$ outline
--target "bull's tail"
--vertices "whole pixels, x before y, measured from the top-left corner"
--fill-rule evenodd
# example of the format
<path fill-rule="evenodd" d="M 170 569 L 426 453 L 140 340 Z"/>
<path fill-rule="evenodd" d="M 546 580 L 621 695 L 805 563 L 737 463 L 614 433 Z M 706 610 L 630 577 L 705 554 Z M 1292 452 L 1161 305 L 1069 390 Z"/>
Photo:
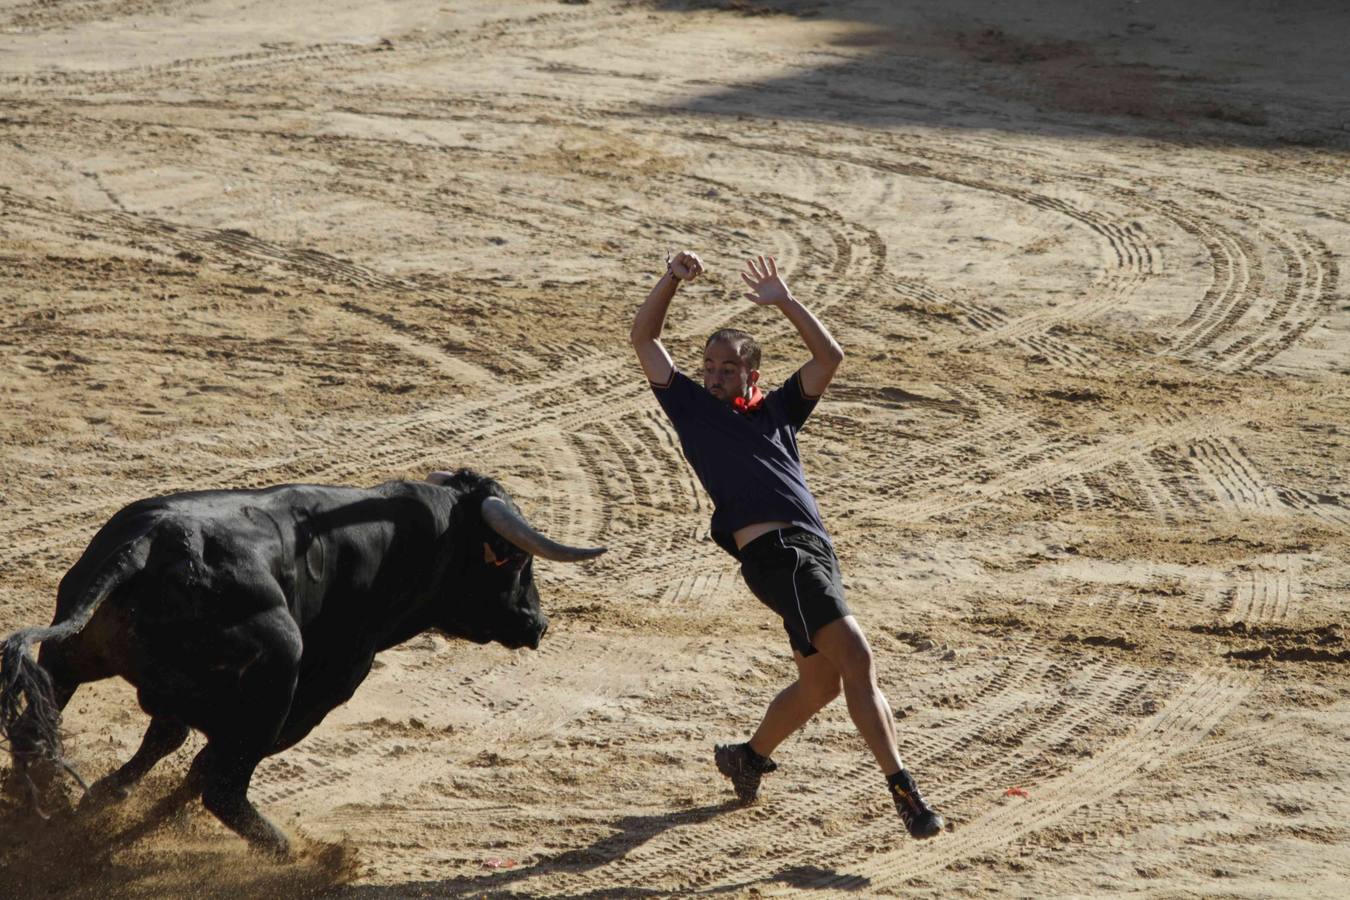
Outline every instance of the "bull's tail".
<path fill-rule="evenodd" d="M 125 544 L 115 552 L 94 578 L 77 603 L 62 620 L 49 627 L 26 628 L 12 634 L 0 644 L 0 743 L 7 744 L 19 771 L 25 770 L 31 761 L 45 759 L 67 770 L 83 783 L 64 759 L 59 729 L 61 713 L 50 674 L 29 653 L 31 645 L 45 641 L 59 641 L 80 632 L 106 598 L 133 574 L 143 568 L 149 555 L 150 535 L 144 535 Z"/>

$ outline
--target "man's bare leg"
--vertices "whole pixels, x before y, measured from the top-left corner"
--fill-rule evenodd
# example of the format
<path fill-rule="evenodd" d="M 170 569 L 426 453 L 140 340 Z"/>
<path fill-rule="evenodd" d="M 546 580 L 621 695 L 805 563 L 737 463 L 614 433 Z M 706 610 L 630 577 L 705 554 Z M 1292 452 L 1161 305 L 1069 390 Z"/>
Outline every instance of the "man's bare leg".
<path fill-rule="evenodd" d="M 899 755 L 897 734 L 892 710 L 877 686 L 874 666 L 870 647 L 853 617 L 846 616 L 818 629 L 811 639 L 821 655 L 826 657 L 840 673 L 851 718 L 887 777 L 887 784 L 901 819 L 914 838 L 930 838 L 940 833 L 946 822 L 925 801 L 910 773 L 904 769 Z"/>
<path fill-rule="evenodd" d="M 898 749 L 898 738 L 892 710 L 877 684 L 870 647 L 852 615 L 846 616 L 818 629 L 811 639 L 819 652 L 807 658 L 793 652 L 800 677 L 773 699 L 752 739 L 745 744 L 726 744 L 715 747 L 716 767 L 731 780 L 742 804 L 756 800 L 762 775 L 777 769 L 768 756 L 775 748 L 839 694 L 841 685 L 853 722 L 882 769 L 899 814 L 912 836 L 925 839 L 940 833 L 946 822 L 925 802 L 910 773 L 903 768 Z"/>
<path fill-rule="evenodd" d="M 841 691 L 841 674 L 828 659 L 818 652 L 806 658 L 794 650 L 793 655 L 799 674 L 798 679 L 778 694 L 770 704 L 759 726 L 748 743 L 761 756 L 768 757 L 786 738 L 799 729 L 818 712 L 836 698 Z"/>
<path fill-rule="evenodd" d="M 903 768 L 898 749 L 896 726 L 891 708 L 878 687 L 870 646 L 853 616 L 847 616 L 821 627 L 811 638 L 818 651 L 818 655 L 826 658 L 840 674 L 848 709 L 853 722 L 885 774 L 892 775 Z"/>
<path fill-rule="evenodd" d="M 799 728 L 840 693 L 841 681 L 838 670 L 819 653 L 804 657 L 794 651 L 794 658 L 799 674 L 799 678 L 778 694 L 770 704 L 753 737 L 748 743 L 716 745 L 714 757 L 719 771 L 731 780 L 741 803 L 749 803 L 757 798 L 761 777 L 775 770 L 777 766 L 767 757 L 779 744 Z"/>

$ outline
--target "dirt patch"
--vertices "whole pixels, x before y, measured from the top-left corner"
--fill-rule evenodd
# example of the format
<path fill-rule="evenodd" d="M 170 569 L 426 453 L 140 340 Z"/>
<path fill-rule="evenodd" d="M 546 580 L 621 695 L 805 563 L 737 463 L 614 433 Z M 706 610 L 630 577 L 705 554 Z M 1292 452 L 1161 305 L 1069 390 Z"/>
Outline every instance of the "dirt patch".
<path fill-rule="evenodd" d="M 1344 625 L 1338 623 L 1312 627 L 1293 628 L 1273 626 L 1252 625 L 1239 621 L 1221 625 L 1195 625 L 1190 629 L 1193 633 L 1214 635 L 1229 639 L 1229 643 L 1240 642 L 1246 646 L 1224 652 L 1226 658 L 1253 662 L 1265 660 L 1280 662 L 1320 662 L 1339 663 L 1350 662 L 1350 650 L 1346 646 Z"/>
<path fill-rule="evenodd" d="M 188 810 L 154 826 L 146 817 L 153 815 L 153 802 L 143 794 L 123 807 L 95 815 L 65 810 L 45 819 L 37 817 L 23 802 L 8 798 L 0 808 L 0 874 L 5 884 L 65 900 L 110 896 L 133 898 L 206 895 L 240 899 L 261 896 L 317 897 L 357 878 L 357 848 L 347 844 L 317 842 L 293 834 L 293 850 L 288 859 L 271 859 L 253 853 L 227 835 L 215 820 L 200 810 Z M 147 794 L 167 786 L 157 780 L 145 786 Z"/>

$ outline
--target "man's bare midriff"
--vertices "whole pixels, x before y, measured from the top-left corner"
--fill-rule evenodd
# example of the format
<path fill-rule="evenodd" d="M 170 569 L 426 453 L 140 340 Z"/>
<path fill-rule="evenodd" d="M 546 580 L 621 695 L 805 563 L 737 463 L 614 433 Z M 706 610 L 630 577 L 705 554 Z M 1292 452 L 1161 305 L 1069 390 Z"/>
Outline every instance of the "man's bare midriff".
<path fill-rule="evenodd" d="M 790 522 L 771 521 L 758 523 L 746 526 L 735 531 L 733 537 L 738 550 L 742 548 L 751 541 L 769 532 L 784 528 L 792 527 Z"/>

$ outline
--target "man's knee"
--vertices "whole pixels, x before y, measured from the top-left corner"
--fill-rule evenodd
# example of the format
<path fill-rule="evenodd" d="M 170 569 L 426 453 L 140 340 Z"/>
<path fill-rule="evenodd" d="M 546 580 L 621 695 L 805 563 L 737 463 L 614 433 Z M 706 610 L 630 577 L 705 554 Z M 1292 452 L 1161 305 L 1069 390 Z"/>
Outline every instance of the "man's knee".
<path fill-rule="evenodd" d="M 819 629 L 811 638 L 819 651 L 826 655 L 837 670 L 846 684 L 874 680 L 873 658 L 868 642 L 853 618 L 849 616 L 830 623 Z"/>
<path fill-rule="evenodd" d="M 838 665 L 844 682 L 850 684 L 874 683 L 875 679 L 875 674 L 873 658 L 869 647 L 864 643 L 859 646 L 849 648 Z"/>

